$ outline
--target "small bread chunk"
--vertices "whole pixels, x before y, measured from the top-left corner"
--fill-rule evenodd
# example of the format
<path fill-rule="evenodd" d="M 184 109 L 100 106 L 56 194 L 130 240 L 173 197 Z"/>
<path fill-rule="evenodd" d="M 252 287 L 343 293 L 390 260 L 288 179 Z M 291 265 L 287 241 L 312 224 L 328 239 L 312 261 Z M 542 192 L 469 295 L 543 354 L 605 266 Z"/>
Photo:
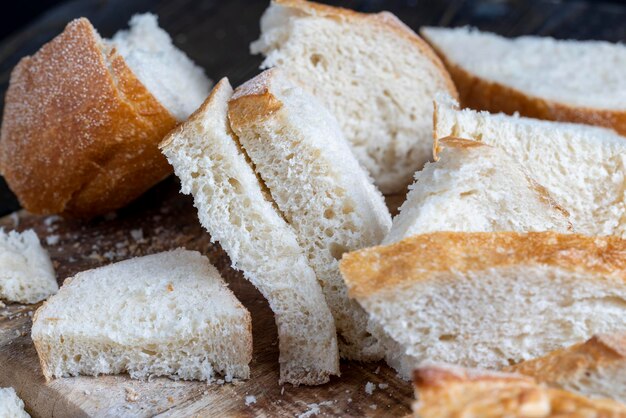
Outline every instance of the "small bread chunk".
<path fill-rule="evenodd" d="M 526 36 L 510 39 L 466 27 L 453 29 L 429 27 L 421 29 L 421 33 L 434 48 L 445 63 L 458 89 L 462 106 L 474 109 L 511 114 L 518 113 L 524 116 L 541 119 L 582 123 L 611 128 L 626 136 L 626 85 L 623 72 L 618 69 L 626 68 L 626 46 L 602 41 L 586 41 L 558 40 L 547 37 Z"/>
<path fill-rule="evenodd" d="M 616 237 L 597 237 L 549 232 L 499 232 L 493 233 L 438 232 L 413 236 L 392 245 L 372 248 L 346 254 L 341 263 L 341 269 L 351 295 L 368 311 L 371 320 L 396 348 L 386 356 L 402 376 L 408 378 L 413 367 L 420 361 L 440 361 L 464 366 L 496 369 L 547 354 L 552 351 L 586 340 L 595 334 L 619 332 L 626 326 L 626 241 Z"/>
<path fill-rule="evenodd" d="M 46 44 L 33 56 L 24 57 L 13 70 L 6 96 L 0 138 L 0 171 L 24 208 L 36 214 L 51 214 L 87 218 L 106 213 L 124 206 L 170 174 L 171 168 L 158 149 L 158 144 L 171 129 L 201 103 L 208 93 L 210 82 L 196 66 L 171 44 L 170 36 L 158 27 L 154 16 L 144 15 L 132 19 L 130 31 L 118 34 L 112 42 L 102 39 L 88 20 L 83 18 L 71 21 L 62 33 Z"/>
<path fill-rule="evenodd" d="M 479 141 L 503 149 L 524 167 L 532 178 L 545 187 L 548 192 L 570 215 L 570 221 L 576 232 L 589 235 L 616 235 L 626 239 L 626 198 L 624 192 L 626 169 L 626 139 L 611 130 L 585 125 L 542 121 L 534 119 L 458 109 L 458 104 L 452 99 L 440 96 L 435 104 L 435 138 L 455 136 Z"/>
<path fill-rule="evenodd" d="M 366 361 L 382 359 L 382 351 L 377 341 L 366 331 L 367 315 L 356 301 L 349 299 L 338 266 L 338 261 L 344 252 L 379 244 L 391 227 L 391 218 L 381 194 L 373 184 L 352 153 L 335 119 L 319 101 L 294 83 L 279 69 L 270 69 L 237 88 L 229 104 L 229 120 L 233 129 L 284 217 L 296 232 L 298 241 L 303 248 L 321 284 L 328 304 L 333 314 L 339 338 L 340 355 L 344 358 Z"/>
<path fill-rule="evenodd" d="M 336 118 L 357 159 L 371 174 L 379 188 L 386 194 L 401 192 L 410 184 L 413 173 L 431 159 L 433 98 L 439 90 L 456 96 L 456 90 L 443 65 L 428 45 L 394 15 L 388 12 L 368 14 L 301 0 L 273 0 L 261 19 L 261 37 L 251 45 L 251 53 L 262 53 L 266 56 L 261 68 L 280 67 L 299 85 L 320 100 Z"/>
<path fill-rule="evenodd" d="M 516 372 L 533 377 L 538 381 L 556 387 L 594 397 L 601 397 L 613 399 L 626 404 L 626 335 L 623 333 L 598 335 L 585 342 L 554 351 L 543 357 L 523 362 L 507 368 L 508 371 Z"/>
<path fill-rule="evenodd" d="M 46 379 L 71 376 L 127 373 L 133 378 L 146 378 L 152 376 L 166 376 L 176 379 L 213 381 L 219 373 L 228 381 L 237 378 L 245 379 L 249 377 L 249 364 L 252 354 L 251 316 L 228 288 L 219 274 L 206 257 L 197 252 L 178 249 L 171 251 L 128 260 L 80 273 L 66 280 L 59 292 L 38 309 L 33 318 L 32 337 Z"/>
<path fill-rule="evenodd" d="M 0 388 L 0 417 L 5 418 L 30 418 L 30 416 L 24 409 L 24 403 L 17 395 L 13 388 L 9 387 L 10 388 Z"/>
<path fill-rule="evenodd" d="M 314 385 L 328 382 L 330 375 L 339 375 L 339 361 L 335 327 L 332 316 L 314 272 L 297 240 L 293 230 L 277 211 L 264 185 L 260 182 L 231 129 L 227 117 L 228 101 L 234 92 L 227 79 L 222 79 L 202 106 L 189 119 L 170 134 L 160 146 L 181 181 L 182 193 L 193 195 L 201 224 L 228 254 L 235 268 L 241 270 L 246 278 L 257 287 L 269 303 L 275 315 L 279 339 L 280 382 Z"/>
<path fill-rule="evenodd" d="M 512 373 L 500 373 L 477 369 L 467 369 L 455 366 L 441 364 L 421 365 L 413 374 L 417 402 L 413 404 L 414 417 L 419 418 L 597 418 L 626 418 L 626 405 L 607 399 L 592 399 L 563 390 L 545 387 L 528 377 Z"/>
<path fill-rule="evenodd" d="M 0 299 L 7 301 L 31 304 L 44 300 L 58 291 L 58 286 L 54 269 L 47 251 L 42 247 L 36 234 L 32 229 L 19 233 L 15 231 L 5 232 L 0 227 Z"/>
<path fill-rule="evenodd" d="M 439 140 L 436 152 L 437 162 L 427 164 L 422 171 L 415 173 L 415 183 L 411 186 L 405 202 L 400 209 L 400 214 L 394 218 L 392 228 L 382 244 L 390 244 L 412 235 L 438 231 L 488 232 L 507 231 L 523 232 L 552 230 L 566 233 L 571 229 L 567 213 L 551 197 L 543 187 L 530 178 L 524 168 L 502 150 L 479 142 L 450 137 Z"/>

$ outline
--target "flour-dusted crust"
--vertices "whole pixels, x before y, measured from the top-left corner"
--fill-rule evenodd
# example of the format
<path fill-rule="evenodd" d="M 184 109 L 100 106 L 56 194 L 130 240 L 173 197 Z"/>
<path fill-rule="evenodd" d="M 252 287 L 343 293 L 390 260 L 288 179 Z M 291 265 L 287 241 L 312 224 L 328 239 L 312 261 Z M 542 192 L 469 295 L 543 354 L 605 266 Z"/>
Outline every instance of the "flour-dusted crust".
<path fill-rule="evenodd" d="M 60 213 L 68 216 L 91 217 L 124 206 L 169 174 L 171 169 L 156 145 L 176 124 L 176 120 L 140 82 L 117 52 L 106 47 L 88 19 L 82 18 L 70 22 L 62 33 L 44 46 L 33 56 L 23 58 L 13 70 L 5 101 L 5 107 L 0 139 L 0 171 L 25 208 L 36 214 Z"/>
<path fill-rule="evenodd" d="M 551 232 L 531 232 L 527 233 L 505 232 L 488 233 L 484 232 L 465 233 L 461 232 L 436 232 L 410 237 L 392 245 L 369 248 L 344 255 L 340 267 L 351 297 L 360 298 L 367 297 L 377 292 L 419 281 L 427 280 L 436 273 L 448 271 L 478 271 L 515 265 L 547 265 L 574 272 L 586 272 L 614 277 L 626 281 L 626 241 L 615 236 L 593 237 L 576 234 L 562 234 Z"/>

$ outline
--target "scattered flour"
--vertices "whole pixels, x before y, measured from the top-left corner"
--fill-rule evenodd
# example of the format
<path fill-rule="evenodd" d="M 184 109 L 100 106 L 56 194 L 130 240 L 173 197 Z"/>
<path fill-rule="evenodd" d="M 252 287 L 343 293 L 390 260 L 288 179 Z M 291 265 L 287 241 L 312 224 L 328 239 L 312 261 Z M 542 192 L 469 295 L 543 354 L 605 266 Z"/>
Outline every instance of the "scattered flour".
<path fill-rule="evenodd" d="M 376 389 L 376 385 L 373 383 L 368 381 L 365 386 L 365 391 L 367 395 L 372 395 L 375 389 Z"/>
<path fill-rule="evenodd" d="M 329 406 L 333 404 L 333 402 L 331 401 L 323 401 L 325 402 L 307 404 L 308 410 L 297 416 L 297 418 L 307 418 L 311 417 L 320 413 L 320 407 L 325 406 Z"/>
<path fill-rule="evenodd" d="M 245 405 L 248 406 L 257 402 L 257 400 L 255 396 L 250 395 L 245 397 Z"/>

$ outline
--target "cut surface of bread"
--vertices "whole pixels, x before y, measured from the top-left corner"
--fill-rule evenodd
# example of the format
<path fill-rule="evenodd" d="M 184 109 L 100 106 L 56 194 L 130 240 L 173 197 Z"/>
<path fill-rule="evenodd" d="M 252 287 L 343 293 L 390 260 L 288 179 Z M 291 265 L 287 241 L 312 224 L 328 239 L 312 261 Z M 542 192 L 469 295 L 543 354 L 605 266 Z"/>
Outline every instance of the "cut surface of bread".
<path fill-rule="evenodd" d="M 518 233 L 514 232 L 438 232 L 414 236 L 392 245 L 370 248 L 345 255 L 340 265 L 351 296 L 357 299 L 370 315 L 370 319 L 395 343 L 397 350 L 388 354 L 392 365 L 406 378 L 417 361 L 438 361 L 468 366 L 495 369 L 545 355 L 551 351 L 583 341 L 598 333 L 620 332 L 626 324 L 626 242 L 616 237 L 597 237 L 549 232 Z"/>
<path fill-rule="evenodd" d="M 0 417 L 7 418 L 30 418 L 30 416 L 24 409 L 25 406 L 23 401 L 18 397 L 14 389 L 10 387 L 6 388 L 0 388 Z"/>
<path fill-rule="evenodd" d="M 475 232 L 516 231 L 520 232 L 553 230 L 565 233 L 571 229 L 567 214 L 551 197 L 543 187 L 530 178 L 523 167 L 500 149 L 479 142 L 450 137 L 439 139 L 437 153 L 438 161 L 426 165 L 423 170 L 415 173 L 415 183 L 411 186 L 405 202 L 400 209 L 400 214 L 394 218 L 392 228 L 382 244 L 390 244 L 412 235 L 438 231 L 458 231 Z"/>
<path fill-rule="evenodd" d="M 251 318 L 248 312 L 228 288 L 208 259 L 197 252 L 179 249 L 171 251 L 128 260 L 80 273 L 65 281 L 59 292 L 38 309 L 33 318 L 32 337 L 46 379 L 71 376 L 128 373 L 133 379 L 159 376 L 211 382 L 220 373 L 228 382 L 235 378 L 248 379 L 252 350 Z"/>
<path fill-rule="evenodd" d="M 484 112 L 478 112 L 467 109 L 460 111 L 454 101 L 442 96 L 435 102 L 435 137 L 439 138 L 452 135 L 477 140 L 502 149 L 524 166 L 532 178 L 545 187 L 552 196 L 570 215 L 570 220 L 576 232 L 591 235 L 614 235 L 626 237 L 626 198 L 625 191 L 626 159 L 626 139 L 607 129 L 576 124 L 551 122 L 499 114 L 495 115 Z"/>
<path fill-rule="evenodd" d="M 193 195 L 201 224 L 229 255 L 234 267 L 242 271 L 245 277 L 257 287 L 268 301 L 274 313 L 278 329 L 280 356 L 280 381 L 296 384 L 319 384 L 327 382 L 330 375 L 339 375 L 339 362 L 335 328 L 332 316 L 314 272 L 297 240 L 293 230 L 278 213 L 264 187 L 255 174 L 231 129 L 227 117 L 227 104 L 233 92 L 228 80 L 222 79 L 201 108 L 168 136 L 161 146 L 181 181 L 183 193 Z"/>
<path fill-rule="evenodd" d="M 431 158 L 432 100 L 436 92 L 442 90 L 456 96 L 456 91 L 441 62 L 427 44 L 391 13 L 366 14 L 301 0 L 274 0 L 261 18 L 261 37 L 250 46 L 253 53 L 262 53 L 266 56 L 261 68 L 280 67 L 299 85 L 317 97 L 337 119 L 358 160 L 371 174 L 379 188 L 385 193 L 400 192 L 411 182 L 412 174 Z"/>
<path fill-rule="evenodd" d="M 415 372 L 413 376 L 417 401 L 412 405 L 415 418 L 506 418 L 510 417 L 527 418 L 591 418 L 626 417 L 626 405 L 607 399 L 592 399 L 563 390 L 546 387 L 528 377 L 512 373 L 499 373 L 476 369 L 469 369 L 441 364 L 421 365 Z"/>
<path fill-rule="evenodd" d="M 507 368 L 507 370 L 530 376 L 540 382 L 556 387 L 594 397 L 610 398 L 626 404 L 626 335 L 622 333 L 597 335 L 585 342 L 554 351 L 543 357 L 523 362 Z"/>
<path fill-rule="evenodd" d="M 256 170 L 267 186 L 280 211 L 296 232 L 298 240 L 317 275 L 334 318 L 339 338 L 340 353 L 344 358 L 368 361 L 380 359 L 382 355 L 378 342 L 366 331 L 367 315 L 355 301 L 349 299 L 338 266 L 342 253 L 379 244 L 390 228 L 391 219 L 383 198 L 354 157 L 336 121 L 321 103 L 294 83 L 280 69 L 270 69 L 237 88 L 229 104 L 229 119 L 232 127 L 253 163 Z"/>
<path fill-rule="evenodd" d="M 6 232 L 0 228 L 0 300 L 32 304 L 43 300 L 57 292 L 58 286 L 54 269 L 47 251 L 41 245 L 36 233 L 32 230 L 27 230 L 21 233 L 14 231 Z"/>
<path fill-rule="evenodd" d="M 6 98 L 0 137 L 0 172 L 25 209 L 38 214 L 58 213 L 69 216 L 92 217 L 122 207 L 171 173 L 171 168 L 158 149 L 158 144 L 177 123 L 177 115 L 182 116 L 180 103 L 185 103 L 185 109 L 196 107 L 208 92 L 209 80 L 187 60 L 183 60 L 171 44 L 168 35 L 157 27 L 154 17 L 144 16 L 134 18 L 130 32 L 119 35 L 114 43 L 103 40 L 88 20 L 83 18 L 70 22 L 62 33 L 45 45 L 35 55 L 23 58 L 13 70 Z M 176 89 L 160 78 L 170 76 L 170 72 L 179 72 L 187 81 L 179 86 L 178 77 L 174 78 Z M 128 64 L 113 44 L 119 45 L 133 65 Z M 177 102 L 173 103 L 173 93 L 178 92 Z M 160 81 L 161 87 L 150 93 Z M 169 44 L 153 45 L 168 40 Z M 161 103 L 157 95 L 166 101 Z"/>
<path fill-rule="evenodd" d="M 626 67 L 626 46 L 602 41 L 573 41 L 531 36 L 509 39 L 465 27 L 452 29 L 428 27 L 422 29 L 421 33 L 441 56 L 457 86 L 463 107 L 512 114 L 518 111 L 521 115 L 543 119 L 585 123 L 613 128 L 622 134 L 626 134 L 626 86 L 623 73 L 615 69 Z"/>

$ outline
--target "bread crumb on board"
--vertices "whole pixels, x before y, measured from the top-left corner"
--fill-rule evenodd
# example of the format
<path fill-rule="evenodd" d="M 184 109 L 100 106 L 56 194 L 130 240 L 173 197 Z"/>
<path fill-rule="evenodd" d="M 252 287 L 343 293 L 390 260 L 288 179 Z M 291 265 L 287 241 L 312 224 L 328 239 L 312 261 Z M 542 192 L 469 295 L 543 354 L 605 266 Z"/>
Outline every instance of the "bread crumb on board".
<path fill-rule="evenodd" d="M 139 395 L 133 388 L 127 387 L 125 389 L 126 394 L 125 398 L 127 402 L 134 402 L 138 400 L 139 396 Z"/>
<path fill-rule="evenodd" d="M 46 237 L 46 241 L 47 245 L 52 246 L 54 246 L 58 244 L 60 240 L 60 236 L 58 235 L 50 235 Z"/>
<path fill-rule="evenodd" d="M 256 403 L 257 401 L 256 397 L 252 395 L 249 395 L 245 397 L 245 405 L 248 406 L 249 406 Z"/>
<path fill-rule="evenodd" d="M 323 401 L 325 402 L 307 404 L 307 406 L 308 410 L 298 415 L 297 418 L 307 418 L 311 417 L 320 413 L 320 407 L 326 406 L 330 406 L 334 403 L 331 401 Z"/>
<path fill-rule="evenodd" d="M 367 395 L 372 395 L 375 389 L 376 389 L 376 385 L 373 383 L 368 381 L 365 386 L 365 391 Z"/>

